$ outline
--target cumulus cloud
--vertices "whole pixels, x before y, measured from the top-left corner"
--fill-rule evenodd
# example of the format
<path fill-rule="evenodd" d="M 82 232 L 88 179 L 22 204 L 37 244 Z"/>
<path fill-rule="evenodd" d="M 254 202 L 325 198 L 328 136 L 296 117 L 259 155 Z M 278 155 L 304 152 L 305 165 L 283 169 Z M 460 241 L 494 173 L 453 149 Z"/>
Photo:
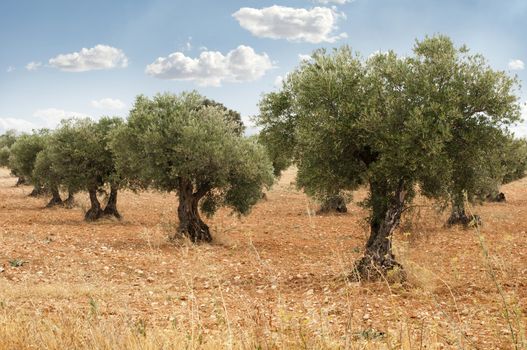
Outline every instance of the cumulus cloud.
<path fill-rule="evenodd" d="M 521 105 L 521 112 L 522 122 L 515 125 L 512 129 L 512 130 L 517 137 L 527 137 L 527 102 L 526 102 Z"/>
<path fill-rule="evenodd" d="M 315 2 L 322 4 L 331 4 L 331 3 L 339 5 L 343 5 L 343 4 L 351 2 L 351 0 L 315 0 Z"/>
<path fill-rule="evenodd" d="M 279 75 L 275 78 L 274 83 L 274 87 L 279 88 L 281 88 L 284 80 L 284 77 L 280 75 Z"/>
<path fill-rule="evenodd" d="M 508 64 L 508 68 L 512 70 L 523 70 L 524 68 L 524 63 L 522 60 L 518 59 L 512 59 L 514 60 L 510 60 Z"/>
<path fill-rule="evenodd" d="M 49 60 L 49 65 L 64 71 L 71 72 L 81 72 L 93 70 L 98 70 L 127 67 L 128 63 L 128 59 L 122 50 L 106 45 L 97 45 L 92 48 L 82 48 L 79 52 L 75 52 L 67 54 L 61 54 Z"/>
<path fill-rule="evenodd" d="M 90 116 L 79 112 L 67 111 L 62 109 L 52 108 L 48 108 L 46 109 L 42 109 L 36 110 L 33 114 L 33 116 L 39 119 L 37 125 L 41 127 L 53 129 L 59 124 L 61 120 L 74 117 L 77 118 L 89 118 Z"/>
<path fill-rule="evenodd" d="M 25 66 L 26 70 L 31 71 L 36 71 L 40 66 L 41 68 L 42 64 L 41 62 L 37 62 L 31 61 L 33 62 L 30 62 Z"/>
<path fill-rule="evenodd" d="M 30 132 L 33 130 L 42 128 L 55 129 L 61 120 L 73 117 L 83 118 L 89 116 L 85 114 L 54 108 L 47 108 L 34 111 L 32 120 L 28 120 L 24 118 L 0 118 L 0 132 L 4 132 L 7 130 L 13 129 L 22 132 Z"/>
<path fill-rule="evenodd" d="M 92 102 L 91 103 L 92 107 L 100 109 L 109 110 L 120 110 L 125 108 L 126 107 L 125 103 L 118 99 L 106 98 L 102 98 L 104 99 L 90 101 Z"/>
<path fill-rule="evenodd" d="M 346 33 L 335 35 L 337 28 L 337 21 L 345 16 L 339 13 L 334 9 L 323 7 L 315 7 L 311 9 L 294 8 L 275 5 L 270 7 L 260 9 L 250 8 L 242 8 L 233 14 L 243 28 L 247 30 L 257 37 L 261 37 L 275 39 L 284 39 L 295 42 L 306 42 L 313 43 L 330 42 L 332 43 L 340 39 L 347 37 Z"/>
<path fill-rule="evenodd" d="M 311 61 L 312 59 L 311 55 L 307 54 L 299 54 L 298 57 L 299 61 Z"/>
<path fill-rule="evenodd" d="M 3 133 L 8 130 L 15 130 L 21 132 L 30 132 L 34 129 L 38 128 L 36 124 L 21 118 L 0 118 L 0 133 Z"/>
<path fill-rule="evenodd" d="M 273 67 L 271 60 L 266 53 L 258 54 L 250 47 L 242 45 L 229 52 L 225 55 L 220 52 L 214 51 L 204 51 L 200 53 L 199 57 L 193 58 L 186 56 L 181 52 L 176 52 L 171 54 L 167 57 L 160 57 L 151 64 L 147 66 L 145 72 L 149 75 L 157 78 L 175 80 L 195 81 L 198 85 L 207 86 L 220 86 L 222 82 L 237 82 L 252 81 L 258 79 L 264 75 L 267 71 Z"/>

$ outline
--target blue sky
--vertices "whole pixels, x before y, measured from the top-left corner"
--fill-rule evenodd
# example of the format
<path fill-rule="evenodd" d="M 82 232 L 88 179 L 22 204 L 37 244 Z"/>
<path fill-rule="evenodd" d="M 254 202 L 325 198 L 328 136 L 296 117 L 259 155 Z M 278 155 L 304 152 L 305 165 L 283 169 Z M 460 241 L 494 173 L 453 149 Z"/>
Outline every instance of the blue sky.
<path fill-rule="evenodd" d="M 330 48 L 346 44 L 366 56 L 376 51 L 394 50 L 401 54 L 409 54 L 415 40 L 438 33 L 449 35 L 458 45 L 465 44 L 474 52 L 482 53 L 494 68 L 517 74 L 524 86 L 527 79 L 527 42 L 527 0 L 447 0 L 437 1 L 415 0 L 283 0 L 268 1 L 204 0 L 187 1 L 167 0 L 145 1 L 1 0 L 0 8 L 0 133 L 9 127 L 27 131 L 34 127 L 52 127 L 64 116 L 126 115 L 137 94 L 153 95 L 158 92 L 178 92 L 194 89 L 241 112 L 245 120 L 258 112 L 257 105 L 262 93 L 273 90 L 277 81 L 299 63 L 299 55 L 305 55 L 320 47 Z M 527 123 L 516 128 L 519 135 L 527 136 Z M 527 100 L 527 85 L 519 93 L 523 104 Z M 527 107 L 522 110 L 527 119 Z"/>

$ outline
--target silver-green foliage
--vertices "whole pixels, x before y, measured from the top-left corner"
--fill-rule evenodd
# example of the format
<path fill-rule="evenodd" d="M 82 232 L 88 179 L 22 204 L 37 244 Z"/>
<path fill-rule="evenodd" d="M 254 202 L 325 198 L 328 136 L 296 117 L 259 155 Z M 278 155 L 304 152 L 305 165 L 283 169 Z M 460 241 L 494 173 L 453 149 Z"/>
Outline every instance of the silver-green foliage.
<path fill-rule="evenodd" d="M 48 153 L 46 156 L 51 163 L 53 173 L 59 174 L 63 185 L 74 192 L 96 188 L 116 180 L 113 156 L 108 146 L 111 130 L 122 124 L 122 120 L 118 118 L 103 117 L 97 122 L 90 119 L 73 119 L 63 120 L 49 141 Z"/>
<path fill-rule="evenodd" d="M 49 133 L 46 129 L 32 134 L 24 134 L 18 137 L 16 141 L 12 145 L 9 150 L 9 166 L 17 176 L 23 176 L 37 186 L 32 176 L 35 163 L 38 153 L 44 149 L 45 139 Z"/>
<path fill-rule="evenodd" d="M 518 82 L 502 72 L 491 69 L 481 55 L 471 55 L 465 47 L 456 48 L 448 37 L 435 36 L 416 43 L 413 56 L 399 57 L 393 52 L 380 53 L 363 60 L 346 46 L 331 52 L 319 50 L 289 75 L 280 92 L 266 95 L 262 102 L 258 123 L 262 128 L 263 139 L 277 150 L 285 146 L 290 148 L 284 150 L 298 167 L 297 183 L 309 194 L 316 196 L 335 189 L 353 190 L 364 184 L 369 184 L 369 197 L 365 204 L 370 210 L 371 235 L 365 252 L 385 267 L 392 266 L 390 235 L 399 222 L 401 214 L 413 199 L 416 188 L 429 197 L 448 199 L 460 191 L 475 191 L 492 175 L 499 172 L 500 162 L 488 164 L 481 155 L 496 155 L 497 143 L 506 133 L 506 126 L 520 118 L 515 91 Z"/>
<path fill-rule="evenodd" d="M 130 113 L 127 125 L 120 128 L 114 133 L 111 147 L 116 157 L 116 165 L 123 177 L 128 179 L 130 186 L 151 187 L 164 191 L 180 191 L 180 185 L 187 181 L 191 183 L 195 194 L 204 196 L 201 205 L 204 212 L 211 215 L 221 206 L 227 206 L 245 215 L 261 196 L 262 187 L 272 183 L 272 168 L 264 150 L 253 141 L 239 135 L 239 124 L 226 118 L 226 109 L 214 105 L 208 106 L 203 105 L 204 98 L 196 92 L 179 94 L 159 94 L 152 98 L 138 96 Z"/>
<path fill-rule="evenodd" d="M 16 132 L 13 130 L 7 130 L 4 134 L 0 135 L 0 166 L 7 167 L 9 166 L 10 147 L 13 145 L 17 138 Z"/>

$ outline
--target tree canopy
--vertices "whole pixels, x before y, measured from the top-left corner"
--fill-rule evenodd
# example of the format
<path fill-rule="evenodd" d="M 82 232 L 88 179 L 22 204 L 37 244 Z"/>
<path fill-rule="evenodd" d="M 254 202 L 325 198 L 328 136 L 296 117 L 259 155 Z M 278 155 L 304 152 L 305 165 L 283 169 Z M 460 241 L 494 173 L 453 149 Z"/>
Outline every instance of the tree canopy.
<path fill-rule="evenodd" d="M 0 135 L 0 166 L 7 167 L 9 166 L 10 147 L 13 145 L 17 138 L 16 132 L 13 130 L 7 130 L 4 134 Z"/>
<path fill-rule="evenodd" d="M 60 175 L 61 183 L 72 192 L 84 190 L 89 192 L 91 207 L 84 216 L 88 220 L 96 220 L 106 214 L 121 217 L 116 208 L 117 192 L 120 181 L 115 170 L 113 155 L 108 146 L 111 131 L 123 123 L 122 119 L 115 117 L 103 117 L 97 122 L 87 119 L 72 119 L 64 120 L 53 134 L 49 144 L 49 157 L 52 164 L 52 170 Z M 103 211 L 96 194 L 106 183 L 110 185 L 111 191 L 107 206 Z"/>
<path fill-rule="evenodd" d="M 208 241 L 212 239 L 208 227 L 199 217 L 198 204 L 207 215 L 213 215 L 218 208 L 226 205 L 241 214 L 247 214 L 252 206 L 261 198 L 262 187 L 272 183 L 272 167 L 263 148 L 254 142 L 240 135 L 238 122 L 230 120 L 224 107 L 215 105 L 204 106 L 204 97 L 194 92 L 179 95 L 161 94 L 154 97 L 138 96 L 130 113 L 127 125 L 120 128 L 115 132 L 111 146 L 116 158 L 116 164 L 120 174 L 131 183 L 139 184 L 143 187 L 152 187 L 162 191 L 177 192 L 179 199 L 178 217 L 180 221 L 178 232 L 189 237 L 192 241 Z"/>
<path fill-rule="evenodd" d="M 42 130 L 31 134 L 24 134 L 18 137 L 16 140 L 11 146 L 9 150 L 9 167 L 16 176 L 21 177 L 33 184 L 35 188 L 32 194 L 36 195 L 41 193 L 42 184 L 38 182 L 36 178 L 33 177 L 33 170 L 38 153 L 44 149 L 45 142 L 45 138 L 48 134 L 49 130 Z"/>
<path fill-rule="evenodd" d="M 455 175 L 456 169 L 466 169 L 462 161 L 474 157 L 461 155 L 462 140 L 475 140 L 471 145 L 488 151 L 493 142 L 478 142 L 474 134 L 481 132 L 486 136 L 503 133 L 504 127 L 520 118 L 515 92 L 516 80 L 503 73 L 492 70 L 480 55 L 471 55 L 466 47 L 456 48 L 449 38 L 435 35 L 416 43 L 413 57 L 398 57 L 394 52 L 380 53 L 363 60 L 346 46 L 331 52 L 317 50 L 310 61 L 305 61 L 287 78 L 281 91 L 266 95 L 261 104 L 261 113 L 258 120 L 264 138 L 271 139 L 278 150 L 287 145 L 294 145 L 289 151 L 298 169 L 297 182 L 309 194 L 324 194 L 328 189 L 353 190 L 364 184 L 368 185 L 369 195 L 364 204 L 370 211 L 370 237 L 367 242 L 364 257 L 356 265 L 356 275 L 366 278 L 373 278 L 394 268 L 401 268 L 393 256 L 391 236 L 400 221 L 402 213 L 411 203 L 418 189 L 426 196 L 441 199 L 448 198 L 455 194 L 453 186 L 462 175 Z M 473 176 L 488 176 L 474 171 Z M 468 184 L 462 184 L 463 191 L 468 190 Z M 477 181 L 474 177 L 468 183 Z"/>

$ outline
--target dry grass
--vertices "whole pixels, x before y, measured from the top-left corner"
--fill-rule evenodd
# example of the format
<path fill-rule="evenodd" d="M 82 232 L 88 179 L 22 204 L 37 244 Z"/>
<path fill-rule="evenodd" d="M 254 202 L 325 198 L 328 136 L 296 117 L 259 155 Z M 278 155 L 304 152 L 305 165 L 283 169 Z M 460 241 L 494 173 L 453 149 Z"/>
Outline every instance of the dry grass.
<path fill-rule="evenodd" d="M 472 230 L 443 228 L 445 215 L 438 212 L 427 201 L 419 200 L 420 207 L 406 217 L 406 222 L 395 238 L 398 258 L 403 262 L 409 275 L 409 284 L 373 283 L 369 284 L 350 283 L 344 278 L 355 260 L 361 255 L 367 232 L 364 220 L 366 212 L 352 204 L 347 215 L 314 215 L 315 204 L 292 188 L 293 173 L 289 172 L 248 217 L 240 219 L 223 210 L 209 222 L 215 238 L 213 244 L 195 246 L 184 241 L 170 242 L 167 237 L 175 228 L 176 202 L 174 194 L 144 193 L 140 195 L 125 192 L 120 198 L 120 211 L 125 217 L 122 222 L 109 220 L 91 224 L 82 222 L 82 209 L 43 209 L 46 199 L 28 198 L 29 187 L 14 188 L 15 179 L 0 169 L 0 264 L 4 270 L 0 274 L 0 349 L 218 349 L 298 349 L 527 349 L 525 326 L 527 319 L 527 179 L 505 186 L 508 203 L 495 203 L 475 208 L 485 221 L 479 235 Z M 26 261 L 22 266 L 14 267 L 8 263 L 12 258 Z M 480 245 L 480 238 L 484 239 L 487 255 Z M 510 312 L 508 318 L 504 316 L 505 304 Z"/>

